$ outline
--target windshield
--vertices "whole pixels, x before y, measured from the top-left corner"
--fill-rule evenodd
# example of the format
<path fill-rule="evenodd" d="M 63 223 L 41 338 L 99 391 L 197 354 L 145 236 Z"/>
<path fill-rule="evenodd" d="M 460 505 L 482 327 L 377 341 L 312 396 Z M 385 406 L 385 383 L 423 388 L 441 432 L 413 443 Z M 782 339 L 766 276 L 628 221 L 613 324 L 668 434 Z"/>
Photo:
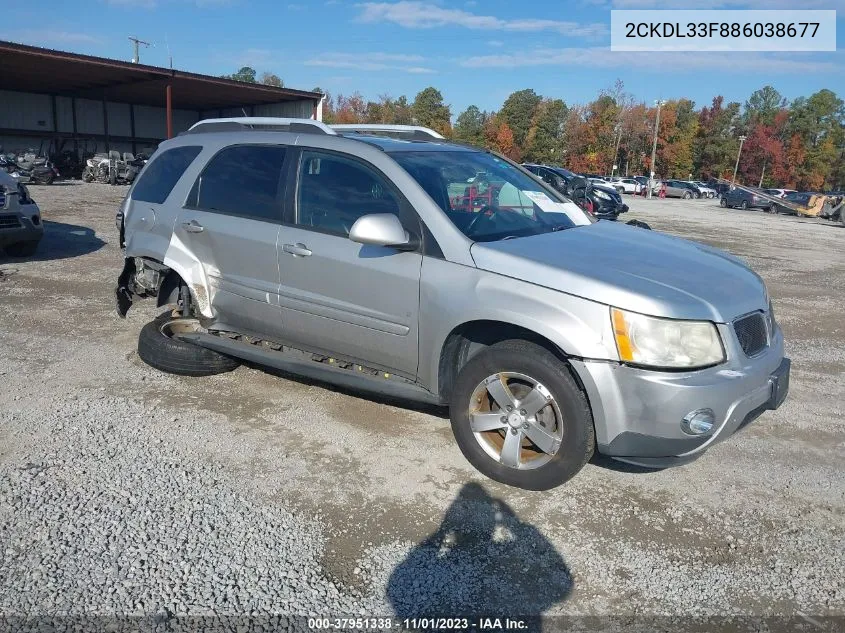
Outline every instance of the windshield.
<path fill-rule="evenodd" d="M 573 203 L 543 187 L 539 182 L 501 158 L 491 154 L 474 151 L 422 151 L 418 152 L 396 152 L 391 154 L 398 164 L 405 169 L 440 207 L 459 230 L 474 241 L 489 241 L 534 235 L 592 223 L 587 215 Z"/>

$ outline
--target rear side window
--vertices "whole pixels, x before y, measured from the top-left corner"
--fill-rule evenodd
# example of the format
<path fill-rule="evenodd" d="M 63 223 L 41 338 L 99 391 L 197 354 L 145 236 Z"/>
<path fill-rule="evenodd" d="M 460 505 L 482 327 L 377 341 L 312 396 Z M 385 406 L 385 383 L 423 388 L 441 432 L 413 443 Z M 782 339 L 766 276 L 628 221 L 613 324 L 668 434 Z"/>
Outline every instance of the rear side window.
<path fill-rule="evenodd" d="M 165 201 L 180 178 L 203 148 L 198 146 L 185 146 L 171 149 L 154 158 L 133 188 L 132 195 L 132 200 L 161 204 Z"/>
<path fill-rule="evenodd" d="M 213 157 L 198 178 L 187 200 L 187 206 L 198 209 L 224 213 L 230 215 L 280 223 L 282 214 L 280 191 L 282 170 L 285 157 L 285 146 L 238 145 L 226 148 Z"/>

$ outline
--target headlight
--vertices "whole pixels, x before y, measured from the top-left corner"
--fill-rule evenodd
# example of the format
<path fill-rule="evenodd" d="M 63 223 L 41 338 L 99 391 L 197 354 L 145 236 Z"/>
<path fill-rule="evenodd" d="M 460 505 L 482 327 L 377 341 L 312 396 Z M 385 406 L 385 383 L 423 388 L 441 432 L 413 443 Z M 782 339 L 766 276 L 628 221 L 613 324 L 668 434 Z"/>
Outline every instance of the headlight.
<path fill-rule="evenodd" d="M 608 194 L 603 191 L 594 188 L 593 193 L 598 197 L 607 200 L 612 200 L 612 197 Z"/>
<path fill-rule="evenodd" d="M 721 339 L 715 325 L 707 321 L 689 321 L 652 317 L 611 307 L 611 317 L 616 343 L 620 358 L 624 362 L 655 368 L 684 368 L 689 369 L 715 365 L 725 361 L 725 354 Z"/>

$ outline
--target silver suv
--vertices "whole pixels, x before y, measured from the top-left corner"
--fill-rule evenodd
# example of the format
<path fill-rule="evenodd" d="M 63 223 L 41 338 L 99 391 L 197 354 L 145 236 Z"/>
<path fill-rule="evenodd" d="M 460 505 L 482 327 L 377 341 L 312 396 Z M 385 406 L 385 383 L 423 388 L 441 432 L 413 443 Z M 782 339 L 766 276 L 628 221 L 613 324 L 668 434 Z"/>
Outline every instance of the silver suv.
<path fill-rule="evenodd" d="M 4 171 L 0 170 L 0 250 L 13 257 L 26 257 L 34 254 L 43 236 L 43 228 L 40 209 L 32 199 L 26 186 Z"/>
<path fill-rule="evenodd" d="M 738 259 L 711 247 L 612 222 L 594 221 L 573 203 L 516 164 L 491 152 L 448 142 L 428 129 L 392 126 L 328 126 L 312 121 L 247 118 L 203 121 L 183 135 L 163 143 L 131 189 L 117 217 L 126 252 L 116 291 L 119 314 L 125 315 L 135 297 L 154 297 L 167 311 L 140 331 L 139 357 L 159 370 L 202 376 L 230 370 L 243 360 L 386 396 L 449 406 L 454 437 L 468 461 L 490 478 L 526 489 L 549 489 L 572 478 L 596 451 L 626 462 L 655 467 L 686 463 L 787 397 L 790 365 L 764 282 Z"/>

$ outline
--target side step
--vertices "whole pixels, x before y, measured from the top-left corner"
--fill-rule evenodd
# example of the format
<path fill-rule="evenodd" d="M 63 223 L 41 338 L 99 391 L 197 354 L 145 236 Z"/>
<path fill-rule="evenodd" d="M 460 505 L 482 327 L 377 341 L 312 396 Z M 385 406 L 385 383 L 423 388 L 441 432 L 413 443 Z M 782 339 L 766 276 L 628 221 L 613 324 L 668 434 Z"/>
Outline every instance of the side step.
<path fill-rule="evenodd" d="M 352 369 L 344 369 L 307 358 L 304 354 L 287 352 L 263 345 L 258 345 L 208 333 L 196 332 L 177 335 L 181 339 L 238 358 L 316 380 L 352 389 L 365 391 L 391 397 L 440 406 L 445 404 L 439 397 L 418 385 L 389 378 L 383 378 L 380 373 L 376 376 Z"/>

